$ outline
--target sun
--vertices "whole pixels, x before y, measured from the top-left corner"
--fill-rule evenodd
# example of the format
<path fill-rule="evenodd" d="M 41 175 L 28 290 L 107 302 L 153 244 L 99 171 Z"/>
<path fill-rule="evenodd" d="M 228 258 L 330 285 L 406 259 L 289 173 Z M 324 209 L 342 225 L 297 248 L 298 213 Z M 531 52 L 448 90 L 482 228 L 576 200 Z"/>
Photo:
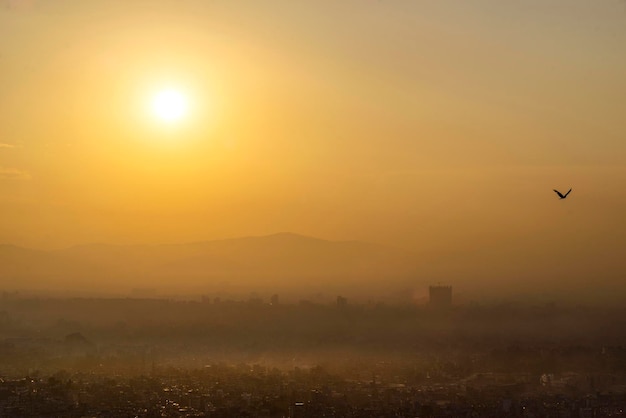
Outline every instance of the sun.
<path fill-rule="evenodd" d="M 156 93 L 152 100 L 152 111 L 157 118 L 165 122 L 170 123 L 177 122 L 186 116 L 188 112 L 188 102 L 187 98 L 180 90 L 174 89 L 163 89 Z"/>

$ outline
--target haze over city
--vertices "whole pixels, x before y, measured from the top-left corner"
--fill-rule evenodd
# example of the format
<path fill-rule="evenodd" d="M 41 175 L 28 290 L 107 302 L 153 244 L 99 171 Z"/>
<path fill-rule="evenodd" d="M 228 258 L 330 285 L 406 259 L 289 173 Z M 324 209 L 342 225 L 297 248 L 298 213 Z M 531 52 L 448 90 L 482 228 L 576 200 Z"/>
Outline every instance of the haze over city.
<path fill-rule="evenodd" d="M 190 0 L 0 0 L 0 417 L 290 417 L 546 417 L 597 418 L 626 416 L 626 257 L 626 123 L 626 2 L 619 0 L 318 0 L 314 1 Z"/>

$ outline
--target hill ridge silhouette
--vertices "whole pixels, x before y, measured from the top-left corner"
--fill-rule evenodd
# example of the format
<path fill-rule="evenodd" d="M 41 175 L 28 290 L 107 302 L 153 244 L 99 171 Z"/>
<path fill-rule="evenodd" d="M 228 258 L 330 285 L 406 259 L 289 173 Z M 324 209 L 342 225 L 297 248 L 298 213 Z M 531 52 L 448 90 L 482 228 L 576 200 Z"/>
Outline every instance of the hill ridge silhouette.
<path fill-rule="evenodd" d="M 404 250 L 379 244 L 357 241 L 332 241 L 289 232 L 280 232 L 275 234 L 171 244 L 121 244 L 91 243 L 76 245 L 67 248 L 47 251 L 16 247 L 10 251 L 0 246 L 0 260 L 7 261 L 0 272 L 0 286 L 5 287 L 13 281 L 32 287 L 78 286 L 97 288 L 102 286 L 135 287 L 178 284 L 189 287 L 209 286 L 218 282 L 244 287 L 292 287 L 300 285 L 323 287 L 338 283 L 360 285 L 384 278 L 409 278 L 416 270 L 415 256 Z"/>

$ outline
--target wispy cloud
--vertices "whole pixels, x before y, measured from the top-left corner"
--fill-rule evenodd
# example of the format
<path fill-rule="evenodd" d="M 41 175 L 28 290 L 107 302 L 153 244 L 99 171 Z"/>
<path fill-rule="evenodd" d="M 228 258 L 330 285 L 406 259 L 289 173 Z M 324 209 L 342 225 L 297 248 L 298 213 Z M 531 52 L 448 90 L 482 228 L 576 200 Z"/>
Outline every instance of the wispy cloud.
<path fill-rule="evenodd" d="M 0 148 L 14 148 L 14 145 L 4 143 L 0 143 Z"/>
<path fill-rule="evenodd" d="M 29 10 L 34 8 L 35 4 L 34 5 L 35 0 L 0 0 L 0 4 L 6 9 L 10 11 L 16 11 Z"/>
<path fill-rule="evenodd" d="M 0 167 L 0 180 L 4 179 L 11 180 L 26 180 L 31 178 L 30 174 L 26 171 L 12 168 L 6 168 Z"/>

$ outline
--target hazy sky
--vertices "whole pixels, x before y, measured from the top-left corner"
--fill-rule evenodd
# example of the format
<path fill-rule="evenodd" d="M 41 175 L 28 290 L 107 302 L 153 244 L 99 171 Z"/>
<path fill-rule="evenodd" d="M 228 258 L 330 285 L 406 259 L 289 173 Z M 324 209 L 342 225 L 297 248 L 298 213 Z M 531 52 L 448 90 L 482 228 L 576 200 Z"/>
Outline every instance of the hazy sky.
<path fill-rule="evenodd" d="M 575 259 L 593 249 L 617 248 L 626 241 L 626 2 L 617 0 L 431 0 L 256 1 L 0 0 L 0 241 L 36 248 L 57 248 L 84 242 L 137 243 L 181 242 L 289 231 L 330 239 L 357 239 L 395 245 L 417 251 L 489 251 L 507 245 L 540 250 L 558 247 Z M 163 87 L 175 87 L 188 96 L 190 113 L 179 123 L 166 125 L 149 114 L 150 98 Z M 559 201 L 551 189 L 575 189 L 566 201 Z"/>

